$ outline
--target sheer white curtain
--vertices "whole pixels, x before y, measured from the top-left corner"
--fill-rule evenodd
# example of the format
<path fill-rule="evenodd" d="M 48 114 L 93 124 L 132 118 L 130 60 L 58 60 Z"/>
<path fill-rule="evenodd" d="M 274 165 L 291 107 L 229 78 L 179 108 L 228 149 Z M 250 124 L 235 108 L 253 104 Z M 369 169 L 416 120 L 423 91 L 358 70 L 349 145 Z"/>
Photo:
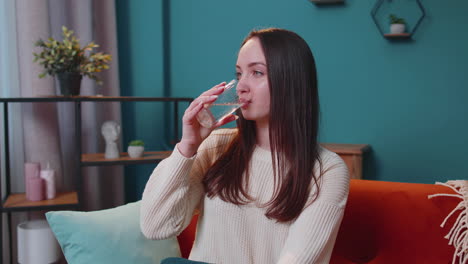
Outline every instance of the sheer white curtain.
<path fill-rule="evenodd" d="M 42 80 L 37 77 L 42 68 L 33 62 L 33 44 L 37 39 L 52 36 L 60 39 L 62 24 L 73 30 L 83 44 L 93 40 L 100 45 L 100 49 L 112 55 L 113 59 L 110 69 L 100 75 L 104 82 L 103 86 L 98 87 L 91 80 L 83 79 L 81 91 L 81 95 L 93 95 L 98 94 L 119 96 L 119 89 L 116 25 L 114 0 L 102 0 L 98 1 L 86 0 L 0 0 L 0 97 L 32 97 L 48 95 L 55 95 L 56 87 L 54 78 L 48 77 Z M 123 169 L 117 166 L 83 168 L 83 175 L 77 175 L 78 168 L 73 164 L 74 144 L 74 109 L 71 103 L 37 103 L 33 104 L 14 104 L 9 109 L 10 119 L 10 152 L 12 183 L 11 192 L 24 192 L 23 162 L 40 162 L 42 166 L 49 164 L 57 171 L 57 186 L 60 191 L 73 190 L 76 177 L 82 177 L 84 190 L 83 205 L 84 210 L 94 210 L 112 207 L 124 203 Z M 99 127 L 106 120 L 114 120 L 120 123 L 120 105 L 116 103 L 82 103 L 82 150 L 86 153 L 103 152 L 103 142 Z M 39 213 L 12 213 L 13 221 L 12 225 L 13 237 L 12 241 L 8 241 L 8 235 L 3 237 L 4 245 L 13 246 L 13 262 L 16 263 L 16 226 L 18 222 L 28 219 L 43 217 L 43 212 Z M 3 247 L 4 263 L 9 263 L 9 252 L 7 246 Z M 2 169 L 2 180 L 4 177 L 4 160 L 0 158 Z M 7 232 L 5 224 L 3 230 Z"/>
<path fill-rule="evenodd" d="M 0 97 L 17 97 L 21 95 L 19 88 L 19 84 L 18 61 L 17 57 L 16 20 L 15 5 L 14 1 L 0 0 Z M 21 119 L 12 117 L 16 116 L 21 116 L 21 109 L 17 106 L 12 106 L 9 110 L 9 136 L 10 145 L 15 146 L 10 152 L 11 157 L 16 157 L 11 159 L 10 167 L 12 175 L 18 175 L 23 171 L 21 167 L 24 163 L 23 150 L 23 138 L 21 134 L 12 132 L 17 131 L 22 131 L 22 124 Z M 1 126 L 0 135 L 0 158 L 0 172 L 1 178 L 2 194 L 6 192 L 5 180 L 4 151 L 3 140 L 5 135 L 3 134 L 4 128 Z M 3 263 L 8 263 L 9 253 L 4 245 L 2 249 L 4 258 L 0 262 Z M 11 185 L 12 190 L 22 187 L 23 183 L 14 180 Z M 0 217 L 3 217 L 3 230 L 7 230 L 6 215 L 2 213 Z M 7 234 L 3 232 L 3 245 L 9 242 Z M 2 125 L 3 123 L 3 106 L 0 110 L 0 119 Z"/>

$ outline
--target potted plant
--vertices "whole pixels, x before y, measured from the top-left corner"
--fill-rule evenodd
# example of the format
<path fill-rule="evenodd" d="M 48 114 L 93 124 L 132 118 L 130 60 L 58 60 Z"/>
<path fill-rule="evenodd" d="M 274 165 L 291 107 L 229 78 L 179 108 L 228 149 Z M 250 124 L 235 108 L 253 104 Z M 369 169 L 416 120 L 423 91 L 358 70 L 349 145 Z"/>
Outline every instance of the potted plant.
<path fill-rule="evenodd" d="M 44 71 L 38 75 L 43 79 L 46 75 L 57 76 L 62 94 L 67 96 L 72 95 L 79 95 L 81 80 L 84 75 L 94 80 L 101 86 L 102 82 L 95 74 L 109 68 L 108 64 L 111 60 L 111 56 L 102 52 L 95 52 L 92 50 L 100 46 L 91 41 L 87 46 L 81 47 L 78 39 L 74 36 L 74 32 L 63 26 L 62 31 L 63 41 L 58 41 L 51 37 L 46 40 L 39 39 L 35 44 L 36 47 L 40 47 L 41 51 L 38 53 L 33 52 L 34 57 L 34 62 L 37 62 L 44 67 Z"/>
<path fill-rule="evenodd" d="M 390 23 L 390 32 L 393 34 L 401 34 L 405 32 L 406 25 L 406 21 L 402 18 L 395 16 L 397 15 L 391 14 L 389 15 Z"/>
<path fill-rule="evenodd" d="M 142 156 L 144 151 L 144 142 L 141 140 L 133 140 L 129 143 L 128 150 L 127 148 L 128 153 L 131 158 L 138 158 Z"/>

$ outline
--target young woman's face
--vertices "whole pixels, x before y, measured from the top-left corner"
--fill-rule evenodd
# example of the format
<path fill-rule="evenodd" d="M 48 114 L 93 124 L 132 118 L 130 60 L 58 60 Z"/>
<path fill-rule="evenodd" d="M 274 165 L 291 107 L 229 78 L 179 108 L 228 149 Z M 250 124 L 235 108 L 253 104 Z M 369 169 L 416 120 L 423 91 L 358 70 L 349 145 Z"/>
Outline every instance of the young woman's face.
<path fill-rule="evenodd" d="M 243 117 L 248 120 L 252 120 L 257 122 L 268 122 L 270 109 L 270 95 L 267 71 L 266 61 L 259 39 L 255 37 L 246 42 L 240 49 L 236 65 L 236 72 L 238 81 L 237 90 L 240 98 L 244 105 L 241 109 Z"/>

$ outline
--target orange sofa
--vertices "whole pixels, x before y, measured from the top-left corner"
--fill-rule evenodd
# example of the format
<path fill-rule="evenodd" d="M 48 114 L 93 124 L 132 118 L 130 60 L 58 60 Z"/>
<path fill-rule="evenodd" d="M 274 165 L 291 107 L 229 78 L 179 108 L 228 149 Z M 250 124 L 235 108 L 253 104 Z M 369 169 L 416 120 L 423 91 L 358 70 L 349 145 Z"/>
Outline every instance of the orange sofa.
<path fill-rule="evenodd" d="M 449 188 L 441 185 L 358 180 L 352 179 L 350 187 L 350 192 L 344 216 L 330 263 L 337 264 L 362 263 L 397 264 L 421 264 L 440 264 L 451 263 L 454 251 L 453 247 L 448 245 L 448 240 L 443 237 L 448 233 L 456 218 L 451 216 L 444 229 L 439 226 L 460 201 L 449 197 L 436 197 L 428 200 L 428 195 L 439 193 L 455 193 Z M 193 244 L 196 228 L 197 216 L 195 216 L 190 224 L 178 237 L 179 243 L 183 257 L 187 258 Z"/>

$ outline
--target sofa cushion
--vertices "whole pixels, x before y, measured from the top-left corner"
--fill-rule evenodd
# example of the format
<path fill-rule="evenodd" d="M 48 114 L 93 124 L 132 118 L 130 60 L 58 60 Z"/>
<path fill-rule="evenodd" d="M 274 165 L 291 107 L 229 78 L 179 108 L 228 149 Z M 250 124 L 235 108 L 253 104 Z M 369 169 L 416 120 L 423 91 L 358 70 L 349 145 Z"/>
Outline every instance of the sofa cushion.
<path fill-rule="evenodd" d="M 140 202 L 135 202 L 110 209 L 90 212 L 64 211 L 47 212 L 46 216 L 51 228 L 59 243 L 66 258 L 68 263 L 72 264 L 83 263 L 110 263 L 114 264 L 125 263 L 153 264 L 158 263 L 162 260 L 169 257 L 180 257 L 180 252 L 176 237 L 160 241 L 150 240 L 144 237 L 140 230 L 139 223 L 139 214 Z"/>

